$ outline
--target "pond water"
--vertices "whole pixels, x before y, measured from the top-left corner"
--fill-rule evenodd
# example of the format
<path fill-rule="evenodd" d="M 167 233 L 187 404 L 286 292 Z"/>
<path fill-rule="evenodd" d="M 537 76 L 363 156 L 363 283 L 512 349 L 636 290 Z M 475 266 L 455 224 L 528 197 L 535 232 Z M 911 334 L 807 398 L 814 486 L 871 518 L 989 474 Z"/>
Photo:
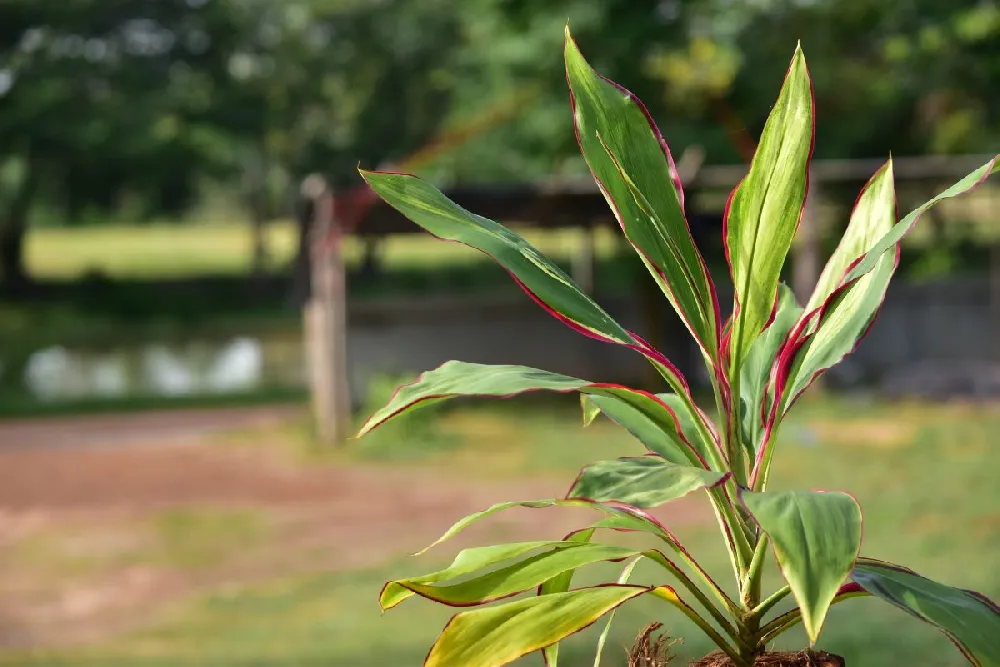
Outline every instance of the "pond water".
<path fill-rule="evenodd" d="M 246 336 L 214 341 L 196 341 L 181 343 L 152 343 L 118 347 L 108 350 L 84 350 L 55 346 L 37 350 L 18 368 L 2 369 L 6 387 L 20 387 L 37 401 L 52 402 L 99 398 L 118 399 L 138 396 L 149 397 L 182 397 L 250 392 L 266 389 L 304 387 L 307 379 L 301 339 L 293 334 L 267 338 Z"/>

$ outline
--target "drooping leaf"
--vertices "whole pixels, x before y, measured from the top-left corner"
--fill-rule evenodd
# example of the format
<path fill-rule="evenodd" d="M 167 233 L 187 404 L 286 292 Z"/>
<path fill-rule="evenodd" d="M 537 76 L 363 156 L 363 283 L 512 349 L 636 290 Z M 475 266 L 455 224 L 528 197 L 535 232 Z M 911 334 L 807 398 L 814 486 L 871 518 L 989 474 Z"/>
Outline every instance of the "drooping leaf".
<path fill-rule="evenodd" d="M 759 525 L 770 537 L 779 566 L 802 612 L 802 621 L 811 643 L 815 643 L 830 605 L 839 588 L 851 572 L 860 550 L 862 521 L 860 508 L 854 498 L 842 492 L 791 491 L 787 492 L 742 493 L 742 500 Z"/>
<path fill-rule="evenodd" d="M 906 568 L 863 557 L 858 561 L 850 578 L 871 594 L 893 604 L 911 615 L 936 627 L 949 637 L 970 662 L 977 667 L 1000 667 L 1000 607 L 978 593 L 951 587 L 925 578 Z"/>
<path fill-rule="evenodd" d="M 567 498 L 583 498 L 601 502 L 615 501 L 642 508 L 651 508 L 682 497 L 695 490 L 717 485 L 728 475 L 690 466 L 677 465 L 657 456 L 641 456 L 600 462 L 585 466 L 567 494 Z"/>
<path fill-rule="evenodd" d="M 747 175 L 732 193 L 724 218 L 726 249 L 734 283 L 737 309 L 730 339 L 730 356 L 737 372 L 752 344 L 767 324 L 775 304 L 780 274 L 805 205 L 814 131 L 813 104 L 810 78 L 801 48 L 797 47 L 777 101 L 769 116 Z"/>
<path fill-rule="evenodd" d="M 568 507 L 582 507 L 594 509 L 607 515 L 606 519 L 593 524 L 593 528 L 606 528 L 646 532 L 668 540 L 676 541 L 673 535 L 655 518 L 638 508 L 613 506 L 580 499 L 546 499 L 530 501 L 510 501 L 497 503 L 484 510 L 473 513 L 464 517 L 451 526 L 440 538 L 417 554 L 421 554 L 456 535 L 472 524 L 497 513 L 517 507 L 537 509 L 557 506 Z"/>
<path fill-rule="evenodd" d="M 686 381 L 673 364 L 639 337 L 623 328 L 603 309 L 580 289 L 569 276 L 527 241 L 503 225 L 468 211 L 451 201 L 439 190 L 417 177 L 405 174 L 361 170 L 361 174 L 374 192 L 391 206 L 422 228 L 441 239 L 465 244 L 490 256 L 508 271 L 525 292 L 549 313 L 578 332 L 601 341 L 623 345 L 645 355 L 676 391 L 689 391 Z"/>
<path fill-rule="evenodd" d="M 396 581 L 397 585 L 429 599 L 452 606 L 472 606 L 494 601 L 533 589 L 556 576 L 565 573 L 570 573 L 585 565 L 634 557 L 639 553 L 634 549 L 604 544 L 559 542 L 547 551 L 527 556 L 502 567 L 455 582 L 451 576 L 446 580 L 426 581 L 424 577 L 417 577 Z M 473 572 L 490 566 L 496 563 L 487 563 Z"/>
<path fill-rule="evenodd" d="M 438 368 L 423 374 L 414 383 L 400 387 L 387 405 L 372 416 L 360 430 L 361 436 L 391 418 L 416 407 L 460 396 L 507 397 L 530 391 L 545 390 L 559 392 L 579 391 L 597 400 L 607 396 L 617 402 L 611 409 L 628 429 L 634 424 L 634 434 L 641 438 L 640 433 L 657 440 L 649 447 L 657 446 L 660 454 L 676 462 L 708 467 L 703 439 L 692 443 L 687 440 L 677 416 L 666 403 L 652 394 L 616 385 L 590 383 L 580 379 L 522 366 L 500 365 L 487 365 L 450 361 Z"/>
<path fill-rule="evenodd" d="M 575 570 L 570 570 L 559 574 L 540 585 L 538 591 L 538 596 L 567 592 L 570 588 Z M 560 644 L 558 642 L 542 648 L 542 656 L 546 667 L 558 667 L 559 648 Z M 595 532 L 593 527 L 575 531 L 566 536 L 563 541 L 583 543 L 590 542 Z"/>
<path fill-rule="evenodd" d="M 431 649 L 425 663 L 425 667 L 499 667 L 556 642 L 589 626 L 606 613 L 627 601 L 656 589 L 638 586 L 609 585 L 525 599 L 485 608 L 459 613 L 450 620 Z"/>
<path fill-rule="evenodd" d="M 453 537 L 471 525 L 494 514 L 516 507 L 539 509 L 557 506 L 566 507 L 583 507 L 595 510 L 605 514 L 604 518 L 592 524 L 589 528 L 646 533 L 657 537 L 670 547 L 683 561 L 705 581 L 710 583 L 716 590 L 721 590 L 713 581 L 711 577 L 691 555 L 672 532 L 657 519 L 642 509 L 627 505 L 609 505 L 581 499 L 548 499 L 532 501 L 514 501 L 497 503 L 486 509 L 464 517 L 451 526 L 444 534 L 433 543 L 418 553 L 422 554 L 441 543 Z M 673 570 L 668 559 L 656 550 L 644 552 L 644 556 Z"/>
<path fill-rule="evenodd" d="M 845 235 L 829 260 L 807 305 L 806 313 L 821 309 L 799 336 L 809 336 L 798 348 L 791 362 L 792 366 L 786 387 L 782 387 L 785 406 L 789 405 L 824 371 L 838 363 L 855 348 L 859 340 L 870 327 L 883 301 L 898 260 L 899 246 L 882 256 L 873 271 L 861 277 L 846 289 L 838 291 L 837 287 L 851 264 L 855 262 L 895 224 L 895 194 L 891 159 L 875 174 L 862 191 L 855 206 Z"/>
<path fill-rule="evenodd" d="M 770 398 L 767 393 L 767 387 L 776 358 L 783 343 L 803 311 L 802 307 L 798 305 L 794 293 L 786 284 L 780 284 L 779 289 L 779 298 L 774 319 L 764 332 L 752 345 L 740 371 L 743 436 L 751 460 L 761 443 L 764 431 L 764 422 L 769 410 Z"/>
<path fill-rule="evenodd" d="M 716 293 L 703 258 L 695 246 L 683 209 L 683 190 L 668 147 L 643 104 L 628 91 L 596 73 L 585 60 L 566 28 L 565 67 L 571 94 L 576 132 L 583 156 L 628 239 L 711 363 L 717 363 L 720 321 Z"/>
<path fill-rule="evenodd" d="M 520 557 L 526 554 L 546 548 L 559 549 L 571 546 L 573 542 L 561 541 L 534 541 L 530 542 L 513 543 L 472 548 L 463 550 L 457 555 L 450 566 L 442 570 L 418 577 L 399 581 L 390 581 L 382 589 L 379 602 L 383 610 L 391 609 L 412 596 L 415 592 L 400 583 L 411 581 L 426 585 L 461 577 L 490 566 Z"/>
<path fill-rule="evenodd" d="M 587 396 L 587 403 L 627 430 L 650 451 L 676 464 L 685 465 L 691 461 L 688 445 L 692 446 L 706 461 L 717 459 L 719 448 L 715 442 L 707 439 L 698 428 L 696 420 L 702 419 L 702 424 L 707 424 L 707 419 L 693 415 L 685 401 L 675 394 L 656 394 L 656 399 L 668 407 L 675 417 L 679 426 L 678 430 L 664 429 L 658 421 L 647 416 L 647 411 L 634 407 L 632 401 L 625 401 L 618 397 L 593 395 Z"/>

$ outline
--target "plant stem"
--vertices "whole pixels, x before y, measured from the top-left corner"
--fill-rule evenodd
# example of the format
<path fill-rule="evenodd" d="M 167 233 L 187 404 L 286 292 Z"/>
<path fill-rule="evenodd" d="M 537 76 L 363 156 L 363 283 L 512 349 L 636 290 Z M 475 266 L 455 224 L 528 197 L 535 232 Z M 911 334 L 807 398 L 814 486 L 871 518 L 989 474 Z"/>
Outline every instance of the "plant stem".
<path fill-rule="evenodd" d="M 726 639 L 721 635 L 704 619 L 693 609 L 682 602 L 678 599 L 669 599 L 660 596 L 679 609 L 691 620 L 739 667 L 752 667 L 743 657 L 746 647 L 741 647 L 743 650 L 738 650 L 732 647 Z"/>
<path fill-rule="evenodd" d="M 739 641 L 739 631 L 734 628 L 725 614 L 715 606 L 705 593 L 690 579 L 687 574 L 671 561 L 664 557 L 660 558 L 659 552 L 649 552 L 646 556 L 666 569 L 700 602 L 727 634 L 735 640 Z M 722 601 L 732 611 L 736 606 L 714 583 L 706 574 L 702 578 Z M 700 568 L 695 567 L 696 572 L 703 574 Z"/>
<path fill-rule="evenodd" d="M 787 596 L 791 591 L 790 587 L 786 585 L 771 595 L 757 606 L 750 612 L 750 616 L 754 618 L 759 619 L 771 609 L 775 605 Z"/>
<path fill-rule="evenodd" d="M 763 492 L 767 483 L 771 461 L 773 454 L 773 447 L 777 440 L 781 422 L 780 415 L 774 427 L 769 433 L 766 440 L 760 444 L 763 452 L 759 467 L 755 462 L 752 468 L 749 485 L 754 492 Z"/>
<path fill-rule="evenodd" d="M 741 386 L 739 372 L 741 359 L 734 359 L 730 375 L 730 392 L 729 415 L 722 415 L 729 418 L 726 421 L 728 425 L 726 441 L 726 450 L 730 463 L 731 469 L 740 485 L 745 486 L 747 482 L 747 467 L 743 459 L 743 450 L 741 433 L 742 429 L 740 421 L 741 415 Z"/>
<path fill-rule="evenodd" d="M 759 603 L 762 569 L 766 556 L 769 539 L 768 533 L 762 533 L 756 544 L 748 570 L 741 587 L 742 600 L 745 608 L 752 609 Z"/>
<path fill-rule="evenodd" d="M 765 645 L 784 632 L 802 621 L 801 609 L 797 607 L 777 617 L 760 629 L 760 645 Z M 870 595 L 867 591 L 860 590 L 841 594 L 836 596 L 831 603 L 831 607 L 839 602 L 856 597 L 860 597 Z"/>
<path fill-rule="evenodd" d="M 709 493 L 716 515 L 721 527 L 731 538 L 727 540 L 731 559 L 735 572 L 737 586 L 740 583 L 751 556 L 751 548 L 743 524 L 733 503 L 721 488 L 709 489 Z M 711 445 L 708 449 L 712 460 L 710 466 L 721 472 L 731 472 L 731 459 L 729 467 L 722 458 L 714 437 L 704 422 L 702 414 L 687 391 L 682 387 L 677 386 L 669 373 L 657 366 L 658 371 L 681 399 L 694 418 L 696 426 L 705 443 Z M 712 380 L 717 402 L 721 408 L 721 393 L 714 375 Z M 735 497 L 735 485 L 731 481 L 727 483 L 731 497 Z"/>

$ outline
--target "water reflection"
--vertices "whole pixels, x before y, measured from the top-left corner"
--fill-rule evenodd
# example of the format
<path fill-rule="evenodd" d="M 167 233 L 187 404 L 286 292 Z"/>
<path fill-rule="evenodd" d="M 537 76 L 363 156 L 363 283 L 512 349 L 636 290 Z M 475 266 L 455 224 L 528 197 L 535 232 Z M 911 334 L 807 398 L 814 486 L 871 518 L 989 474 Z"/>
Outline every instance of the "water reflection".
<path fill-rule="evenodd" d="M 294 337 L 266 340 L 248 337 L 239 337 L 221 342 L 196 342 L 174 345 L 160 343 L 101 351 L 72 350 L 59 346 L 38 350 L 31 355 L 24 368 L 23 381 L 25 389 L 37 399 L 47 402 L 87 398 L 113 398 L 133 395 L 156 396 L 185 396 L 244 392 L 270 387 L 299 387 L 305 383 L 305 371 L 300 342 Z"/>

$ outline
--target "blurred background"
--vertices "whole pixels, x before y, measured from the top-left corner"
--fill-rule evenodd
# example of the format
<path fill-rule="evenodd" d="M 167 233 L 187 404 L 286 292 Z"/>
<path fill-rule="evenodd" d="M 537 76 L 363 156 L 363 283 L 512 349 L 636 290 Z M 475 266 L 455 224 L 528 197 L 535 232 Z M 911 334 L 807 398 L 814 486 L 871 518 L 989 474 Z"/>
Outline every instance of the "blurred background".
<path fill-rule="evenodd" d="M 388 399 L 397 384 L 448 359 L 532 365 L 585 378 L 657 386 L 640 357 L 577 336 L 536 307 L 499 268 L 469 249 L 433 240 L 369 196 L 355 168 L 394 167 L 426 176 L 467 208 L 515 227 L 564 267 L 618 319 L 663 349 L 698 385 L 702 377 L 685 331 L 622 239 L 577 150 L 561 58 L 566 20 L 591 64 L 641 97 L 662 129 L 686 183 L 688 219 L 726 302 L 731 292 L 720 234 L 726 196 L 743 174 L 798 39 L 814 77 L 817 129 L 810 204 L 786 279 L 804 299 L 843 229 L 858 190 L 892 152 L 902 215 L 1000 151 L 1000 1 L 986 0 L 0 0 L 0 664 L 7 665 L 418 665 L 450 613 L 418 599 L 381 618 L 376 599 L 383 580 L 433 569 L 456 550 L 446 545 L 419 559 L 406 558 L 462 515 L 498 501 L 561 494 L 582 463 L 639 451 L 638 444 L 606 421 L 582 430 L 576 399 L 541 398 L 427 409 L 358 441 L 339 437 Z M 865 555 L 903 562 L 934 578 L 1000 598 L 1000 285 L 1000 182 L 936 208 L 904 242 L 902 262 L 879 319 L 860 348 L 802 403 L 784 437 L 775 488 L 819 486 L 853 491 L 866 509 Z M 863 599 L 834 609 L 820 646 L 860 665 L 963 663 L 946 638 L 893 610 Z M 710 649 L 684 619 L 638 603 L 619 614 L 604 664 L 624 665 L 624 645 L 651 619 L 683 639 L 678 655 L 695 658 Z M 581 517 L 556 510 L 512 511 L 456 542 L 562 536 Z M 698 497 L 671 505 L 662 515 L 714 569 L 726 567 L 707 503 Z M 569 640 L 562 660 L 571 667 L 593 664 L 593 632 Z M 330 308 L 332 326 L 303 313 Z M 806 644 L 797 630 L 783 640 L 791 647 Z"/>

